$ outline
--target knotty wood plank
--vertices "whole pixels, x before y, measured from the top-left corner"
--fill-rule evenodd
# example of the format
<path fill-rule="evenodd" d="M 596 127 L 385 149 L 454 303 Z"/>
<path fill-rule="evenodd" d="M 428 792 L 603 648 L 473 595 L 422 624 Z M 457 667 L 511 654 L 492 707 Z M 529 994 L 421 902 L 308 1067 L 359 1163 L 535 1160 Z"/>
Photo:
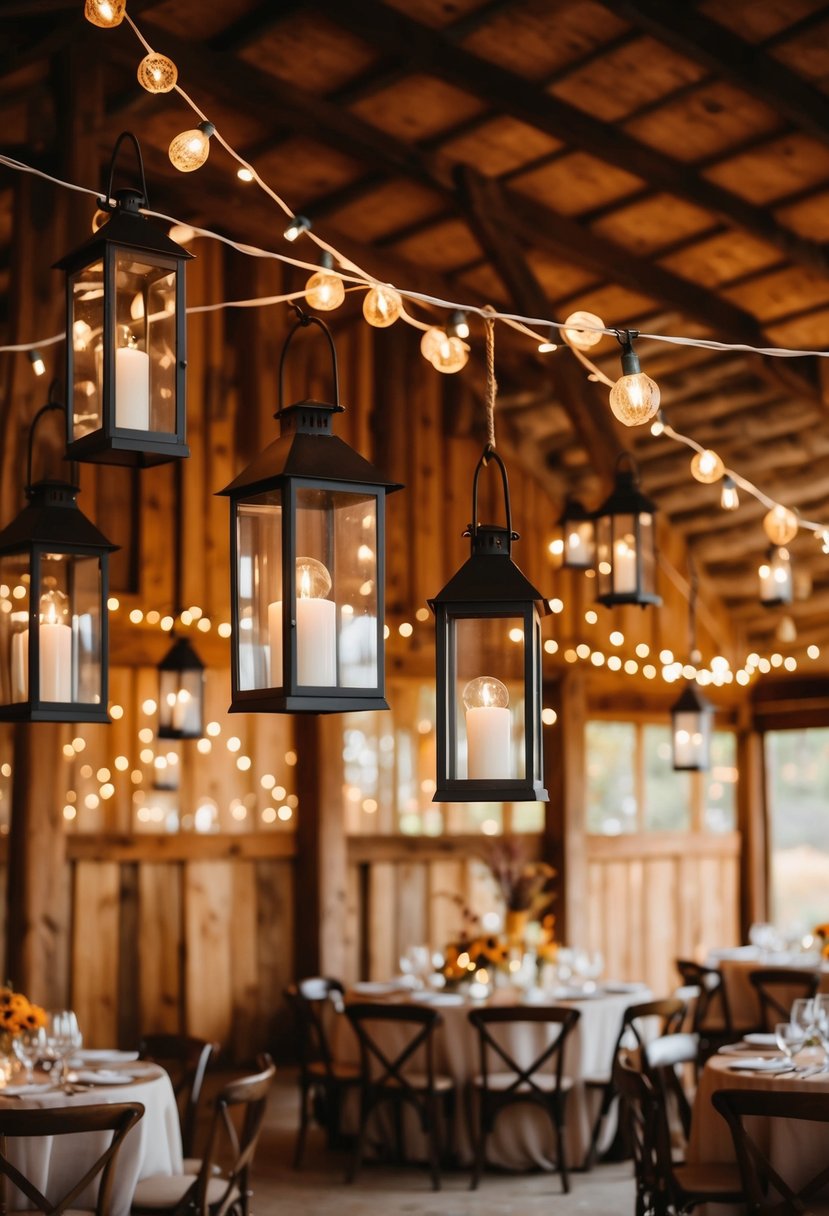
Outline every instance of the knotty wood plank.
<path fill-rule="evenodd" d="M 231 930 L 232 953 L 229 979 L 232 1003 L 232 1029 L 230 1043 L 231 1057 L 238 1062 L 252 1059 L 263 1038 L 261 995 L 258 964 L 257 891 L 255 863 L 247 861 L 231 862 L 232 883 Z"/>
<path fill-rule="evenodd" d="M 110 1047 L 118 1041 L 118 991 L 120 867 L 114 863 L 100 864 L 78 861 L 74 873 L 72 952 L 72 985 L 71 998 L 87 1047 Z"/>
<path fill-rule="evenodd" d="M 229 862 L 190 862 L 184 866 L 184 923 L 187 948 L 184 965 L 185 979 L 185 1008 L 187 1032 L 224 1044 L 230 1041 L 233 1019 L 231 986 L 229 982 L 234 947 L 232 928 L 233 868 Z"/>
<path fill-rule="evenodd" d="M 399 970 L 396 952 L 395 898 L 396 888 L 396 867 L 388 863 L 380 862 L 371 866 L 369 876 L 368 911 L 366 927 L 369 957 L 369 978 L 373 980 L 387 979 Z"/>
<path fill-rule="evenodd" d="M 257 1029 L 257 1044 L 267 1048 L 279 1059 L 285 1055 L 288 1029 L 292 1022 L 283 1000 L 283 991 L 295 976 L 306 974 L 302 960 L 295 958 L 293 946 L 294 938 L 295 892 L 293 864 L 286 861 L 259 860 L 254 863 L 257 920 L 256 932 L 257 971 L 260 994 L 260 1023 Z"/>
<path fill-rule="evenodd" d="M 179 1033 L 184 1030 L 182 961 L 184 955 L 181 882 L 183 869 L 176 864 L 143 861 L 138 867 L 138 934 L 139 984 L 138 999 L 141 1032 L 146 1033 Z"/>

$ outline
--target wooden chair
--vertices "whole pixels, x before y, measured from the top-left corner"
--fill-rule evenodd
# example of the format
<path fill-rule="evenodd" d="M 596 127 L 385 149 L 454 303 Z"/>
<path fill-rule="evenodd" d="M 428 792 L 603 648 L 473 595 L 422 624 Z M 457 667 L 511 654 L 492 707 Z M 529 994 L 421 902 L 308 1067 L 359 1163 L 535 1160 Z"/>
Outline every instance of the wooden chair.
<path fill-rule="evenodd" d="M 139 1103 L 125 1103 L 70 1107 L 22 1110 L 0 1109 L 0 1173 L 3 1185 L 2 1211 L 6 1212 L 5 1195 L 6 1180 L 26 1198 L 28 1209 L 53 1216 L 60 1216 L 64 1213 L 94 1212 L 99 1216 L 109 1216 L 111 1208 L 112 1171 L 120 1148 L 129 1130 L 143 1117 L 145 1107 Z M 9 1146 L 18 1138 L 33 1138 L 102 1133 L 113 1132 L 108 1146 L 59 1200 L 48 1199 L 13 1161 Z M 97 1202 L 92 1206 L 79 1207 L 76 1201 L 97 1178 L 98 1182 Z M 78 1171 L 82 1170 L 86 1157 L 79 1153 Z"/>
<path fill-rule="evenodd" d="M 480 1073 L 470 1081 L 470 1132 L 476 1149 L 470 1188 L 477 1189 L 486 1159 L 486 1142 L 501 1111 L 511 1104 L 524 1103 L 536 1105 L 548 1115 L 555 1131 L 558 1170 L 564 1192 L 569 1192 L 565 1115 L 566 1098 L 573 1084 L 563 1073 L 565 1044 L 580 1019 L 579 1011 L 567 1008 L 551 1006 L 547 1007 L 496 1007 L 471 1010 L 468 1016 L 479 1035 Z M 558 1028 L 557 1034 L 527 1067 L 520 1064 L 493 1033 L 492 1027 L 517 1026 L 524 1024 L 543 1024 Z M 478 1127 L 476 1136 L 472 1118 L 473 1097 L 478 1101 Z M 497 1071 L 491 1071 L 489 1065 L 493 1055 L 500 1065 Z"/>
<path fill-rule="evenodd" d="M 727 990 L 724 984 L 722 973 L 716 968 L 707 967 L 690 960 L 676 959 L 676 967 L 684 985 L 697 987 L 698 994 L 693 1010 L 691 1030 L 699 1036 L 700 1052 L 700 1066 L 722 1046 L 733 1042 L 735 1036 Z"/>
<path fill-rule="evenodd" d="M 633 1152 L 637 1191 L 635 1216 L 665 1216 L 669 1213 L 683 1214 L 702 1204 L 742 1204 L 743 1196 L 739 1171 L 732 1165 L 706 1162 L 695 1166 L 676 1160 L 672 1142 L 668 1114 L 657 1081 L 643 1071 L 643 1061 L 638 1053 L 629 1053 L 623 1049 L 618 1056 L 614 1071 L 614 1079 L 623 1103 L 624 1116 Z"/>
<path fill-rule="evenodd" d="M 185 1160 L 185 1172 L 197 1172 L 201 1162 L 193 1156 L 198 1105 L 209 1060 L 217 1045 L 195 1037 L 171 1034 L 151 1034 L 143 1036 L 139 1044 L 139 1058 L 153 1061 L 165 1069 L 170 1076 L 179 1112 L 183 1152 Z"/>
<path fill-rule="evenodd" d="M 829 1095 L 825 1092 L 738 1090 L 719 1090 L 711 1098 L 716 1109 L 725 1119 L 730 1129 L 747 1203 L 747 1211 L 755 1216 L 787 1216 L 794 1213 L 829 1213 L 829 1199 L 815 1200 L 811 1198 L 829 1185 L 829 1166 L 825 1166 L 801 1185 L 787 1182 L 782 1173 L 787 1168 L 784 1164 L 773 1165 L 769 1159 L 766 1135 L 757 1140 L 745 1126 L 743 1118 L 757 1116 L 767 1119 L 798 1120 L 829 1124 Z"/>
<path fill-rule="evenodd" d="M 258 1060 L 260 1071 L 228 1083 L 217 1096 L 206 1151 L 197 1174 L 156 1175 L 138 1182 L 131 1210 L 134 1216 L 225 1216 L 226 1212 L 238 1216 L 248 1216 L 250 1196 L 250 1171 L 266 1111 L 268 1096 L 276 1070 L 269 1056 L 263 1055 Z M 226 1158 L 228 1163 L 218 1176 L 215 1168 Z"/>
<path fill-rule="evenodd" d="M 773 1032 L 776 1023 L 789 1020 L 792 1000 L 800 997 L 810 999 L 815 996 L 819 985 L 819 975 L 817 971 L 786 968 L 758 968 L 749 973 L 749 980 L 756 992 L 759 1008 L 759 1027 L 761 1031 Z"/>
<path fill-rule="evenodd" d="M 440 1149 L 439 1128 L 441 1103 L 445 1108 L 447 1123 L 450 1128 L 454 1110 L 454 1081 L 434 1070 L 434 1036 L 443 1019 L 437 1010 L 415 1005 L 386 1005 L 374 1003 L 354 1003 L 346 1006 L 346 1012 L 359 1041 L 361 1062 L 359 1128 L 347 1180 L 353 1183 L 364 1156 L 368 1123 L 372 1112 L 379 1106 L 390 1103 L 393 1109 L 397 1155 L 404 1158 L 402 1124 L 404 1108 L 409 1105 L 417 1113 L 422 1131 L 427 1139 L 430 1170 L 433 1190 L 440 1190 Z M 420 1065 L 420 1071 L 414 1071 L 413 1065 Z"/>
<path fill-rule="evenodd" d="M 601 1101 L 593 1126 L 590 1143 L 582 1167 L 589 1171 L 595 1161 L 603 1127 L 617 1097 L 617 1091 L 613 1075 L 613 1065 L 622 1046 L 626 1045 L 642 1050 L 645 1044 L 644 1020 L 657 1018 L 661 1021 L 660 1035 L 678 1033 L 686 1016 L 686 1003 L 680 999 L 673 997 L 649 1001 L 629 1006 L 624 1012 L 618 1037 L 613 1052 L 610 1075 L 602 1077 L 586 1077 L 585 1082 L 586 1088 L 601 1091 Z"/>
<path fill-rule="evenodd" d="M 333 1058 L 328 1035 L 327 1020 L 332 1009 L 344 1010 L 343 985 L 336 979 L 312 977 L 291 985 L 285 992 L 286 998 L 295 1011 L 299 1036 L 299 1060 L 300 1120 L 293 1160 L 294 1168 L 299 1170 L 304 1152 L 307 1130 L 313 1111 L 326 1130 L 328 1147 L 333 1149 L 339 1137 L 341 1105 L 345 1090 L 359 1084 L 359 1067 L 339 1064 Z"/>
<path fill-rule="evenodd" d="M 680 1075 L 681 1070 L 690 1067 L 695 1068 L 698 1057 L 698 1037 L 693 1033 L 675 1033 L 659 1037 L 645 1045 L 642 1058 L 643 1069 L 655 1084 L 662 1098 L 667 1115 L 674 1111 L 680 1124 L 683 1136 L 687 1139 L 690 1134 L 692 1107 Z"/>

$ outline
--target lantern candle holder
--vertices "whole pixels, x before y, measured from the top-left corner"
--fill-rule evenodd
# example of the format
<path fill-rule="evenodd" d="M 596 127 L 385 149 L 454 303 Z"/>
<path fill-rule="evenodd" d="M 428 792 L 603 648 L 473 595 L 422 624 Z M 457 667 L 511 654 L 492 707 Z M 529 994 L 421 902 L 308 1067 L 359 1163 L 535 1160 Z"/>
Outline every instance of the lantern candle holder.
<path fill-rule="evenodd" d="M 472 522 L 466 533 L 471 539 L 471 556 L 443 589 L 428 603 L 436 618 L 437 783 L 433 801 L 547 801 L 543 775 L 541 701 L 541 642 L 540 615 L 549 611 L 547 602 L 511 559 L 511 545 L 519 537 L 512 529 L 508 481 L 504 463 L 492 446 L 487 446 L 476 468 L 473 483 Z M 478 523 L 478 484 L 481 471 L 492 462 L 500 469 L 506 519 L 506 527 Z"/>
<path fill-rule="evenodd" d="M 793 602 L 793 576 L 789 551 L 785 546 L 769 547 L 766 559 L 760 566 L 758 572 L 760 583 L 760 600 L 764 607 L 775 607 L 788 605 Z"/>
<path fill-rule="evenodd" d="M 617 460 L 614 490 L 595 514 L 596 542 L 597 602 L 609 606 L 625 604 L 658 605 L 662 602 L 656 591 L 656 575 L 655 504 L 639 490 L 638 468 L 630 453 L 622 453 Z"/>
<path fill-rule="evenodd" d="M 707 771 L 710 767 L 710 755 L 714 708 L 710 701 L 703 695 L 693 681 L 689 681 L 678 699 L 671 708 L 673 770 L 678 771 Z"/>
<path fill-rule="evenodd" d="M 567 501 L 559 521 L 561 532 L 562 556 L 562 568 L 585 570 L 592 569 L 595 561 L 595 529 L 593 515 L 579 501 L 572 499 Z"/>

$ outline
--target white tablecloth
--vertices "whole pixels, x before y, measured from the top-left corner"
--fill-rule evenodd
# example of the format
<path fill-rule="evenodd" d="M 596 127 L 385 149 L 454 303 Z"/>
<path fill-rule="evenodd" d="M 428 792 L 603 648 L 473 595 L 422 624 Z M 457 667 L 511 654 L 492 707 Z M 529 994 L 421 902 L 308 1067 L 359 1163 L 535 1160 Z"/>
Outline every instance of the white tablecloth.
<path fill-rule="evenodd" d="M 587 1150 L 597 1103 L 589 1100 L 585 1079 L 604 1079 L 610 1076 L 613 1052 L 626 1008 L 651 998 L 649 990 L 643 987 L 632 993 L 600 994 L 584 1000 L 556 1000 L 551 997 L 545 1002 L 579 1010 L 581 1016 L 565 1048 L 564 1073 L 575 1083 L 566 1101 L 567 1146 L 570 1168 L 580 1165 Z M 453 1146 L 461 1164 L 471 1164 L 472 1154 L 464 1098 L 465 1083 L 480 1072 L 478 1034 L 467 1018 L 475 1004 L 466 1001 L 461 1005 L 438 1007 L 444 1024 L 437 1030 L 435 1058 L 436 1070 L 453 1078 L 457 1096 Z M 499 1117 L 487 1145 L 487 1162 L 510 1169 L 552 1168 L 555 1161 L 555 1137 L 549 1120 L 541 1111 L 523 1102 L 505 1110 Z M 527 1067 L 559 1030 L 542 1024 L 522 1023 L 500 1028 L 503 1045 L 519 1063 Z M 359 1045 L 344 1014 L 334 1023 L 333 1052 L 339 1062 L 351 1064 L 359 1062 Z M 407 1152 L 413 1158 L 425 1158 L 425 1145 L 414 1118 L 405 1124 Z M 517 1004 L 516 993 L 496 990 L 491 1003 Z M 356 1107 L 343 1113 L 346 1130 L 356 1126 Z M 359 992 L 349 995 L 352 1000 L 367 1000 Z M 383 1038 L 387 1050 L 392 1051 L 396 1044 Z M 397 1002 L 404 998 L 385 998 Z"/>
<path fill-rule="evenodd" d="M 69 1096 L 59 1090 L 49 1089 L 19 1097 L 0 1097 L 3 1108 L 24 1109 L 130 1102 L 140 1102 L 145 1108 L 145 1115 L 129 1132 L 120 1149 L 114 1172 L 111 1195 L 111 1216 L 128 1216 L 137 1181 L 151 1175 L 181 1173 L 182 1151 L 178 1112 L 171 1082 L 167 1073 L 157 1065 L 141 1062 L 120 1066 L 109 1064 L 108 1068 L 119 1068 L 136 1079 L 115 1085 L 100 1085 Z M 112 1133 L 84 1133 L 50 1138 L 19 1139 L 9 1143 L 10 1154 L 22 1172 L 53 1202 L 63 1195 L 105 1149 Z M 98 1184 L 75 1200 L 73 1207 L 93 1207 Z"/>
<path fill-rule="evenodd" d="M 718 963 L 728 997 L 733 1027 L 737 1030 L 753 1029 L 758 1025 L 760 1014 L 756 992 L 749 979 L 751 972 L 761 969 L 819 970 L 814 962 L 793 956 L 775 956 L 768 958 L 758 957 L 721 958 Z M 829 968 L 824 963 L 820 968 L 819 992 L 829 992 Z M 784 1004 L 788 1004 L 801 993 L 794 988 L 790 993 L 781 988 L 777 994 Z"/>

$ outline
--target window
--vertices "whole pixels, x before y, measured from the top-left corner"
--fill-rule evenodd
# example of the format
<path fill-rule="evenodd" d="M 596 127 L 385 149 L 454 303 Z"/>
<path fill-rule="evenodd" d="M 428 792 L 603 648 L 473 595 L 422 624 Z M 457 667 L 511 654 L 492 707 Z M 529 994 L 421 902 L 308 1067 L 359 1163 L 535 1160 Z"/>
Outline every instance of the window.
<path fill-rule="evenodd" d="M 797 730 L 772 731 L 765 734 L 765 752 L 769 806 L 772 907 L 773 920 L 782 930 L 804 932 L 829 918 L 829 727 Z"/>
<path fill-rule="evenodd" d="M 588 833 L 610 835 L 643 831 L 675 831 L 704 830 L 712 832 L 734 831 L 736 820 L 736 743 L 733 733 L 725 731 L 714 732 L 712 748 L 712 767 L 709 773 L 675 772 L 672 766 L 671 730 L 667 722 L 616 721 L 596 719 L 587 722 L 586 739 L 587 796 L 586 825 Z"/>

